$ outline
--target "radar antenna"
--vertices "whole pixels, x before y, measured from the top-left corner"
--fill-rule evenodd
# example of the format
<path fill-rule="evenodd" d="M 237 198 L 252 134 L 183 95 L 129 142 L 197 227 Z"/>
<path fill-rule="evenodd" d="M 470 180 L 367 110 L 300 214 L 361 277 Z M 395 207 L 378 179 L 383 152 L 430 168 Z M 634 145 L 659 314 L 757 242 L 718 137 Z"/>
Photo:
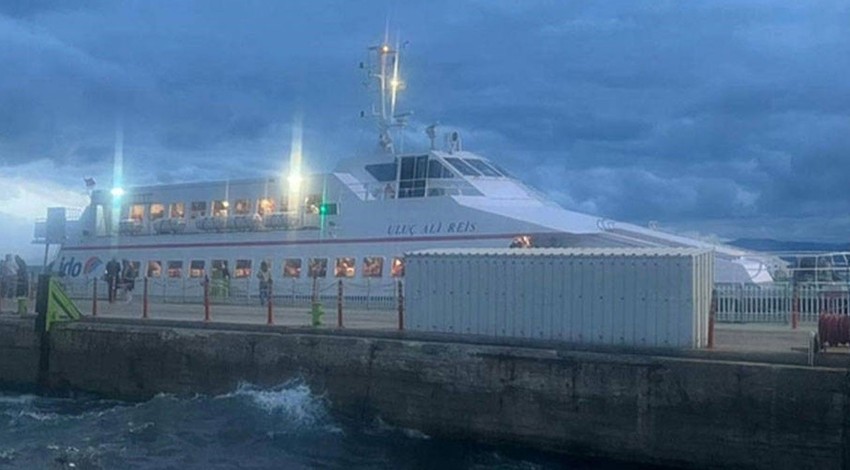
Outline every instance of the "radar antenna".
<path fill-rule="evenodd" d="M 399 65 L 399 42 L 393 48 L 386 33 L 384 40 L 380 45 L 368 48 L 375 55 L 375 62 L 370 61 L 368 68 L 361 62 L 361 68 L 367 69 L 369 81 L 367 83 L 376 83 L 377 91 L 376 95 L 377 103 L 373 103 L 371 115 L 375 118 L 379 134 L 378 142 L 381 149 L 389 154 L 395 154 L 395 147 L 391 129 L 403 129 L 407 123 L 410 113 L 396 114 L 399 90 L 405 90 L 405 84 L 400 75 Z"/>

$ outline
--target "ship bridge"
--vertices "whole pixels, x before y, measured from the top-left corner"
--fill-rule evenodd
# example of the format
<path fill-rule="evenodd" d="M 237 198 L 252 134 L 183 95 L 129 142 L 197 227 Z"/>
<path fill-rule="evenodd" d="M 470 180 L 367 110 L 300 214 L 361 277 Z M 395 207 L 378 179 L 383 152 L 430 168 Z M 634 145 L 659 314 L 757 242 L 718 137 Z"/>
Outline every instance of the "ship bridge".
<path fill-rule="evenodd" d="M 473 152 L 432 150 L 426 153 L 395 156 L 390 160 L 386 156 L 372 160 L 354 159 L 342 162 L 333 174 L 361 200 L 366 201 L 393 199 L 406 199 L 451 196 L 481 196 L 490 199 L 540 200 L 540 195 L 513 177 L 497 164 Z"/>

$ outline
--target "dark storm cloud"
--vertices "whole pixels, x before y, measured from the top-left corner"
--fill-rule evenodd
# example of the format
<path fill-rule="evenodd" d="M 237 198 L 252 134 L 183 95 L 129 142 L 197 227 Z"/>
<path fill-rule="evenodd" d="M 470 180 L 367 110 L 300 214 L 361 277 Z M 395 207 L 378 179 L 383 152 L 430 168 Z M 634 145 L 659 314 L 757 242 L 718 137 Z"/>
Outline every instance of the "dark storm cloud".
<path fill-rule="evenodd" d="M 422 143 L 424 126 L 433 122 L 464 130 L 466 148 L 486 153 L 567 206 L 640 222 L 758 217 L 763 221 L 802 216 L 825 219 L 850 208 L 850 199 L 841 197 L 850 168 L 850 86 L 845 77 L 850 67 L 850 7 L 844 2 L 793 3 L 714 1 L 710 2 L 626 1 L 596 2 L 440 2 L 417 5 L 356 2 L 240 2 L 187 0 L 174 2 L 50 2 L 2 2 L 0 18 L 0 167 L 14 168 L 40 158 L 109 176 L 116 124 L 123 121 L 125 165 L 134 181 L 147 182 L 247 175 L 280 170 L 288 153 L 290 125 L 296 115 L 304 116 L 305 148 L 314 169 L 328 170 L 335 161 L 374 145 L 373 129 L 356 116 L 369 105 L 356 62 L 365 59 L 364 47 L 380 39 L 387 17 L 407 44 L 402 56 L 408 88 L 400 107 L 415 110 L 409 140 Z"/>

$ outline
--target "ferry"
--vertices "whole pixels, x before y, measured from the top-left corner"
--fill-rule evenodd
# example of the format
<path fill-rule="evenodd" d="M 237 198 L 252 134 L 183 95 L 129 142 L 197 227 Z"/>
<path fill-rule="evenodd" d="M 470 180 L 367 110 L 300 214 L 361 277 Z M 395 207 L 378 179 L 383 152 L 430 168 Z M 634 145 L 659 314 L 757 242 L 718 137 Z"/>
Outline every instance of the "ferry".
<path fill-rule="evenodd" d="M 61 245 L 51 265 L 52 271 L 73 286 L 102 278 L 105 264 L 112 259 L 133 264 L 140 276 L 154 280 L 166 297 L 206 279 L 229 279 L 234 289 L 241 284 L 244 295 L 258 295 L 257 272 L 263 264 L 270 269 L 276 286 L 302 292 L 311 281 L 330 287 L 340 279 L 348 281 L 348 293 L 364 293 L 381 285 L 388 289 L 404 276 L 404 253 L 424 249 L 458 248 L 601 247 L 701 247 L 715 250 L 717 283 L 771 283 L 772 260 L 764 255 L 565 209 L 514 176 L 491 159 L 464 148 L 461 135 L 453 130 L 440 136 L 435 125 L 426 129 L 431 148 L 410 152 L 397 151 L 395 143 L 408 115 L 396 111 L 399 92 L 406 87 L 399 73 L 399 48 L 385 42 L 371 49 L 370 61 L 360 64 L 372 82 L 375 98 L 371 113 L 377 125 L 377 146 L 372 152 L 340 162 L 331 173 L 300 175 L 300 156 L 294 150 L 289 173 L 276 177 L 90 190 L 90 204 L 75 215 L 61 208 L 49 208 L 47 219 L 36 223 L 37 243 Z"/>

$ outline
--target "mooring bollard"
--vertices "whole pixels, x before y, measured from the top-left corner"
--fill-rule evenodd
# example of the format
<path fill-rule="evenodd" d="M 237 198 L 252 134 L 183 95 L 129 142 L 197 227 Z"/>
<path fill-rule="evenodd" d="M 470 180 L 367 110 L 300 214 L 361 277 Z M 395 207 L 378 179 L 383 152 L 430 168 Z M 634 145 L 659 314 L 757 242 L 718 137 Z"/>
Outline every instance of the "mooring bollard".
<path fill-rule="evenodd" d="M 203 283 L 203 291 L 204 299 L 203 297 L 204 305 L 204 322 L 210 322 L 210 299 L 209 290 L 210 284 L 208 276 L 205 276 Z"/>
<path fill-rule="evenodd" d="M 274 325 L 273 312 L 273 300 L 272 302 L 273 294 L 273 285 L 270 281 L 268 285 L 267 306 L 267 325 Z"/>
<path fill-rule="evenodd" d="M 338 318 L 338 323 L 338 328 L 343 328 L 343 282 L 341 278 L 338 282 L 337 308 Z"/>
<path fill-rule="evenodd" d="M 404 330 L 404 302 L 403 285 L 400 279 L 397 284 L 398 298 L 398 330 Z"/>
<path fill-rule="evenodd" d="M 93 285 L 92 306 L 92 316 L 95 317 L 97 316 L 97 278 L 93 278 Z"/>
<path fill-rule="evenodd" d="M 148 299 L 149 285 L 149 280 L 147 276 L 145 276 L 143 282 L 143 297 L 142 308 L 143 306 L 142 315 L 143 320 L 148 318 L 149 301 Z"/>

